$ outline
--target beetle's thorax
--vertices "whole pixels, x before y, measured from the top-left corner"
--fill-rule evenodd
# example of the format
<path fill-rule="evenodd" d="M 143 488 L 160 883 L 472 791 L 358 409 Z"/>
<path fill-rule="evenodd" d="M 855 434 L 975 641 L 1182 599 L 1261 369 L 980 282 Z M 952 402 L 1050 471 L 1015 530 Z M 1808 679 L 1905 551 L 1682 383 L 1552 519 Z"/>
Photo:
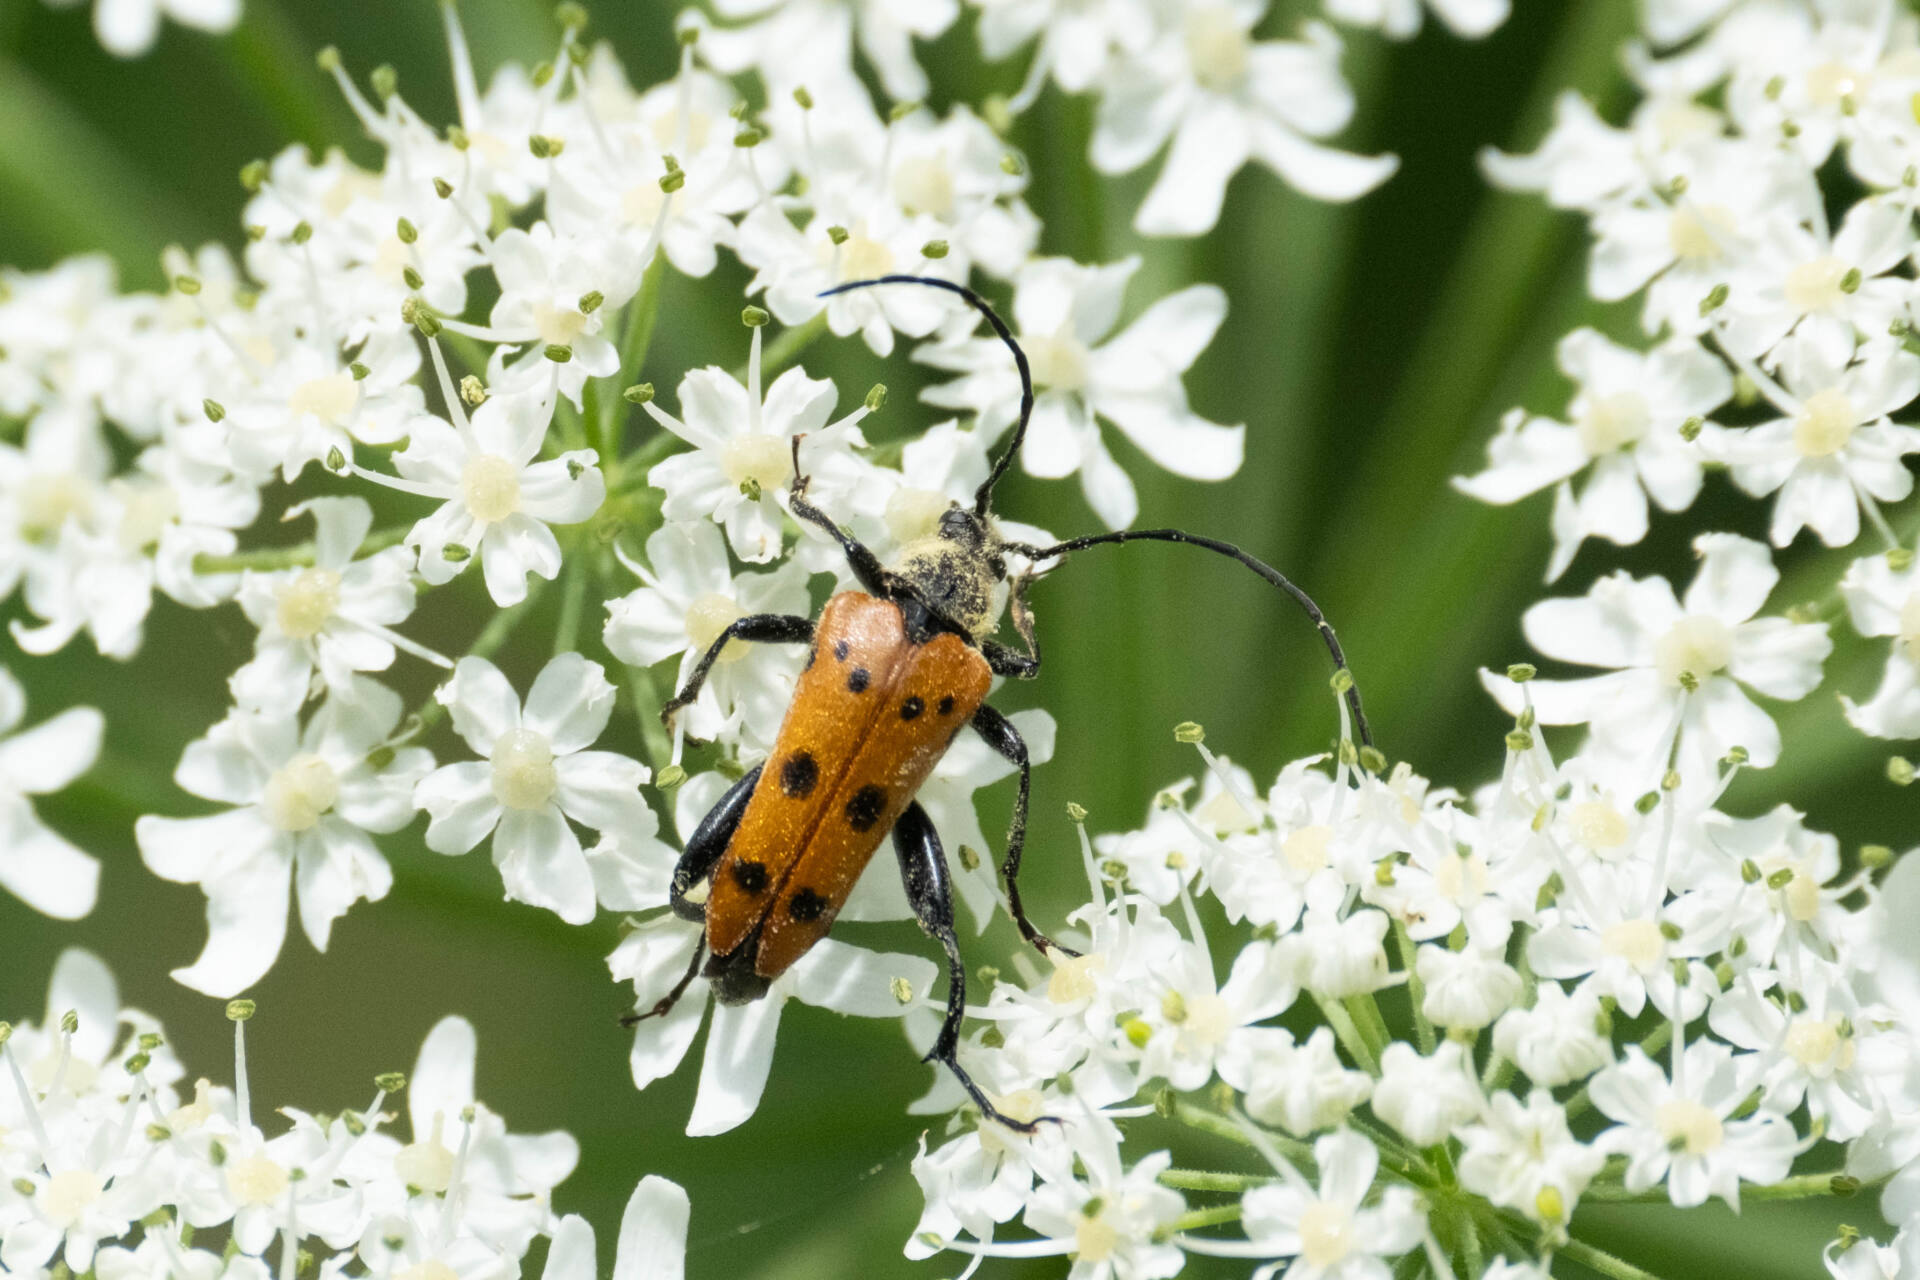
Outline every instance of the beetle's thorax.
<path fill-rule="evenodd" d="M 1000 539 L 989 520 L 957 505 L 946 510 L 934 531 L 903 546 L 890 569 L 927 605 L 966 629 L 977 640 L 993 633 L 1005 603 L 1005 564 L 999 552 Z"/>

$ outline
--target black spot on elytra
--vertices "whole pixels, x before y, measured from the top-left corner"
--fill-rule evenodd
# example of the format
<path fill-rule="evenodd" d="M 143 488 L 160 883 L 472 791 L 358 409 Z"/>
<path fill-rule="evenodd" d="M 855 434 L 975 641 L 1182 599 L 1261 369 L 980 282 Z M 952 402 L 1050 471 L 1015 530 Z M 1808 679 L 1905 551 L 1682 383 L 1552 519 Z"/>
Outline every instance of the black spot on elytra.
<path fill-rule="evenodd" d="M 884 787 L 869 784 L 856 791 L 846 804 L 844 812 L 850 826 L 857 832 L 865 832 L 875 825 L 887 804 L 887 793 Z"/>
<path fill-rule="evenodd" d="M 952 696 L 945 696 L 941 700 L 938 706 L 938 712 L 941 716 L 945 716 L 951 713 L 953 709 L 955 700 Z"/>
<path fill-rule="evenodd" d="M 868 687 L 870 682 L 870 674 L 865 667 L 856 667 L 850 672 L 847 682 L 848 689 L 855 694 L 863 693 Z"/>
<path fill-rule="evenodd" d="M 818 919 L 826 908 L 827 900 L 809 888 L 801 888 L 792 898 L 789 905 L 789 914 L 792 919 L 799 922 L 810 922 Z"/>
<path fill-rule="evenodd" d="M 732 867 L 732 874 L 735 882 L 740 889 L 751 895 L 756 895 L 764 891 L 768 882 L 767 868 L 763 863 L 755 861 L 736 861 Z"/>
<path fill-rule="evenodd" d="M 837 660 L 845 661 L 848 656 L 850 649 L 849 642 L 845 639 L 841 639 L 834 642 L 834 653 Z"/>
<path fill-rule="evenodd" d="M 780 786 L 786 795 L 793 798 L 805 798 L 813 791 L 818 779 L 818 766 L 809 751 L 801 750 L 788 757 L 781 767 Z"/>
<path fill-rule="evenodd" d="M 900 710 L 901 720 L 910 721 L 916 718 L 923 712 L 925 705 L 924 701 L 917 696 L 910 696 L 902 704 Z"/>
<path fill-rule="evenodd" d="M 818 658 L 818 646 L 817 644 L 810 648 L 808 658 L 804 670 L 810 670 Z"/>

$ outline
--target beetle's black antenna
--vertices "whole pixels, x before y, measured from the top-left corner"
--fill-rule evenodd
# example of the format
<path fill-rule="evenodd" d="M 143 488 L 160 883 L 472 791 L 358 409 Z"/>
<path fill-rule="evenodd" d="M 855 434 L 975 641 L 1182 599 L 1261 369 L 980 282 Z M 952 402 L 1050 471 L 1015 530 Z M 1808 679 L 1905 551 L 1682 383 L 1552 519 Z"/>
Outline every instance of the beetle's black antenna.
<path fill-rule="evenodd" d="M 1235 560 L 1290 596 L 1306 613 L 1320 633 L 1338 671 L 1347 671 L 1350 682 L 1344 693 L 1362 745 L 1372 747 L 1373 743 L 1357 683 L 1352 681 L 1351 670 L 1332 627 L 1311 596 L 1271 566 L 1228 543 L 1176 529 L 1129 529 L 1072 539 L 1042 548 L 1010 543 L 1004 548 L 1038 563 L 1092 546 L 1146 540 L 1194 545 Z"/>
<path fill-rule="evenodd" d="M 1148 540 L 1194 545 L 1238 561 L 1291 597 L 1305 612 L 1318 629 L 1338 671 L 1348 672 L 1349 682 L 1344 694 L 1362 745 L 1374 746 L 1358 688 L 1333 629 L 1315 602 L 1303 590 L 1271 566 L 1228 543 L 1175 529 L 1123 530 L 1073 539 L 1043 549 L 1009 542 L 1003 549 L 1027 556 L 1036 563 L 1096 545 Z M 977 488 L 974 511 L 981 519 L 987 516 L 992 489 L 1009 468 L 1022 445 L 1035 400 L 1029 361 L 1008 327 L 981 295 L 964 285 L 941 278 L 896 274 L 849 282 L 821 292 L 818 296 L 825 297 L 883 284 L 916 284 L 937 288 L 958 295 L 980 312 L 1012 353 L 1021 381 L 1022 394 L 1019 415 L 1010 445 L 995 462 L 986 480 Z"/>
<path fill-rule="evenodd" d="M 965 285 L 941 278 L 894 274 L 846 283 L 821 292 L 818 296 L 825 297 L 883 284 L 917 284 L 941 289 L 960 296 L 983 316 L 1012 353 L 1021 383 L 1020 408 L 1010 445 L 994 463 L 989 475 L 975 492 L 974 514 L 983 519 L 987 516 L 992 490 L 1006 472 L 1021 449 L 1034 404 L 1034 390 L 1028 359 L 1006 324 L 983 297 Z"/>

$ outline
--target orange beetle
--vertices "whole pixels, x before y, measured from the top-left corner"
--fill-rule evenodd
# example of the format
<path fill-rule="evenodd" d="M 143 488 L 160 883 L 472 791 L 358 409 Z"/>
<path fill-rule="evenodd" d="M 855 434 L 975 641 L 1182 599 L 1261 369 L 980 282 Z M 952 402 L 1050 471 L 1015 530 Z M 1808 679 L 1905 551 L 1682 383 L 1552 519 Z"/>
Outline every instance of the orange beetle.
<path fill-rule="evenodd" d="M 751 1003 L 825 934 L 882 840 L 892 833 L 908 901 L 922 929 L 943 944 L 950 985 L 945 1020 L 927 1060 L 946 1065 L 987 1118 L 1024 1133 L 1036 1126 L 1002 1114 L 959 1064 L 955 1055 L 965 1000 L 965 975 L 954 931 L 950 879 L 939 837 L 913 796 L 959 732 L 969 726 L 1020 772 L 1003 866 L 1009 910 L 1024 937 L 1042 951 L 1069 952 L 1032 927 L 1017 887 L 1030 791 L 1029 753 L 1011 722 L 984 702 L 993 675 L 1034 678 L 1041 661 L 1024 592 L 1040 564 L 1093 545 L 1141 540 L 1187 543 L 1233 558 L 1287 593 L 1309 613 L 1340 671 L 1347 663 L 1332 629 L 1309 597 L 1275 570 L 1229 544 L 1172 529 L 1119 531 L 1038 547 L 1002 539 L 990 515 L 991 492 L 1019 452 L 1034 402 L 1028 361 L 1002 319 L 973 290 L 946 280 L 887 275 L 839 287 L 828 294 L 883 284 L 919 284 L 954 292 L 979 311 L 1014 355 L 1023 393 L 1012 439 L 967 508 L 953 503 L 930 535 L 905 546 L 889 568 L 805 498 L 809 478 L 799 474 L 797 436 L 791 514 L 824 530 L 840 543 L 862 589 L 834 595 L 816 623 L 806 617 L 765 614 L 739 617 L 715 640 L 661 716 L 666 722 L 696 698 L 712 665 L 729 641 L 811 643 L 812 649 L 769 757 L 734 784 L 695 829 L 674 872 L 669 903 L 678 916 L 704 924 L 704 937 L 681 981 L 653 1009 L 627 1017 L 628 1024 L 669 1010 L 699 973 L 723 1004 Z M 996 590 L 1003 583 L 1023 652 L 992 640 L 1000 619 Z M 1356 685 L 1345 691 L 1362 743 L 1372 744 Z M 1021 556 L 1029 567 L 1010 577 L 1006 556 Z M 704 881 L 709 887 L 703 902 L 689 896 Z"/>

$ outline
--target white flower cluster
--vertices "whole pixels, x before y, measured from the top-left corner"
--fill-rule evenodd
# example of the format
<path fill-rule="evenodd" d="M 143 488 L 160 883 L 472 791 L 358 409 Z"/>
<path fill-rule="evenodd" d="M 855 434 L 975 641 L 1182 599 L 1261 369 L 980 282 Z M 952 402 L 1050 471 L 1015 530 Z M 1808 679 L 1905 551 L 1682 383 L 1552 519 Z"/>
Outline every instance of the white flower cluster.
<path fill-rule="evenodd" d="M 547 1280 L 583 1280 L 596 1274 L 591 1229 L 578 1217 L 557 1218 L 549 1195 L 577 1164 L 579 1146 L 569 1134 L 515 1135 L 474 1093 L 476 1035 L 464 1018 L 446 1017 L 429 1032 L 410 1077 L 381 1075 L 368 1108 L 324 1115 L 283 1107 L 284 1131 L 271 1136 L 252 1119 L 243 1028 L 254 1011 L 250 1001 L 234 1001 L 235 1073 L 231 1088 L 199 1077 L 185 1096 L 186 1072 L 151 1016 L 121 1007 L 113 975 L 90 953 L 70 949 L 55 965 L 43 1023 L 0 1024 L 0 1272 L 37 1280 L 59 1275 L 95 1275 L 104 1280 L 266 1280 L 310 1273 L 324 1277 L 513 1278 L 534 1239 L 551 1236 Z M 680 1276 L 690 1207 L 683 1190 L 650 1175 L 634 1191 L 620 1239 L 619 1280 Z M 405 1090 L 408 1137 L 387 1131 L 399 1117 L 383 1107 Z"/>
<path fill-rule="evenodd" d="M 1553 129 L 1532 156 L 1485 155 L 1492 180 L 1587 215 L 1593 237 L 1587 287 L 1602 302 L 1640 298 L 1644 347 L 1623 346 L 1587 328 L 1564 337 L 1559 365 L 1577 388 L 1561 420 L 1512 412 L 1489 447 L 1489 468 L 1457 483 L 1464 492 L 1500 504 L 1553 487 L 1551 581 L 1561 575 L 1588 537 L 1633 545 L 1649 531 L 1649 499 L 1664 512 L 1684 512 L 1702 492 L 1706 472 L 1723 470 L 1740 493 L 1771 500 L 1770 542 L 1785 549 L 1806 529 L 1828 547 L 1854 547 L 1865 525 L 1882 545 L 1855 560 L 1831 595 L 1863 637 L 1892 637 L 1884 679 L 1871 700 L 1846 703 L 1849 721 L 1875 738 L 1920 738 L 1920 578 L 1913 567 L 1910 456 L 1920 452 L 1920 428 L 1895 420 L 1920 394 L 1915 208 L 1920 199 L 1920 134 L 1912 99 L 1920 83 L 1920 20 L 1891 0 L 1850 3 L 1652 3 L 1624 59 L 1642 96 L 1623 126 L 1609 124 L 1577 93 L 1559 99 Z M 1777 739 L 1734 686 L 1781 699 L 1810 692 L 1824 643 L 1778 619 L 1754 619 L 1767 557 L 1752 547 L 1739 571 L 1751 589 L 1714 587 L 1708 567 L 1680 611 L 1663 585 L 1613 576 L 1595 586 L 1583 606 L 1553 601 L 1528 616 L 1529 637 L 1551 658 L 1642 673 L 1536 696 L 1543 721 L 1594 724 L 1600 737 L 1644 713 L 1660 717 L 1644 677 L 1690 672 L 1703 686 L 1690 700 L 1708 757 L 1738 742 L 1763 766 L 1777 754 Z"/>
<path fill-rule="evenodd" d="M 1386 774 L 1319 757 L 1290 764 L 1264 794 L 1245 771 L 1201 748 L 1208 773 L 1163 792 L 1140 830 L 1081 841 L 1093 898 L 1063 940 L 1082 954 L 995 989 L 961 1058 L 998 1107 L 1018 1119 L 1052 1118 L 1029 1138 L 992 1125 L 963 1126 L 914 1164 L 927 1201 L 910 1256 L 952 1249 L 981 1256 L 1071 1255 L 1074 1277 L 1175 1275 L 1187 1253 L 1274 1260 L 1257 1275 L 1385 1276 L 1393 1259 L 1420 1251 L 1432 1276 L 1457 1275 L 1448 1259 L 1501 1256 L 1468 1275 L 1544 1278 L 1554 1258 L 1595 1256 L 1567 1231 L 1581 1199 L 1740 1205 L 1742 1185 L 1807 1196 L 1887 1180 L 1885 1211 L 1908 1226 L 1896 1248 L 1912 1254 L 1920 1120 L 1911 1068 L 1920 1035 L 1920 954 L 1903 922 L 1917 891 L 1909 858 L 1883 895 L 1866 877 L 1843 875 L 1838 844 L 1785 805 L 1754 819 L 1714 808 L 1739 765 L 1638 778 L 1611 752 L 1590 749 L 1557 762 L 1533 732 L 1515 729 L 1502 778 L 1466 799 L 1398 766 Z M 1246 1146 L 1263 1167 L 1243 1176 L 1172 1168 L 1168 1149 L 1121 1159 L 1124 1120 L 1155 1113 Z M 1209 903 L 1252 932 L 1232 957 L 1216 956 L 1200 923 Z M 1239 1203 L 1192 1209 L 1178 1191 L 1241 1191 Z M 944 1078 L 918 1109 L 944 1112 L 965 1101 Z M 1273 1023 L 1302 1005 L 1318 1012 L 1309 1035 Z M 1796 1158 L 1818 1148 L 1829 1171 L 1788 1178 Z M 995 1239 L 1018 1216 L 1034 1239 Z M 1219 1222 L 1239 1222 L 1239 1238 L 1202 1232 Z"/>

